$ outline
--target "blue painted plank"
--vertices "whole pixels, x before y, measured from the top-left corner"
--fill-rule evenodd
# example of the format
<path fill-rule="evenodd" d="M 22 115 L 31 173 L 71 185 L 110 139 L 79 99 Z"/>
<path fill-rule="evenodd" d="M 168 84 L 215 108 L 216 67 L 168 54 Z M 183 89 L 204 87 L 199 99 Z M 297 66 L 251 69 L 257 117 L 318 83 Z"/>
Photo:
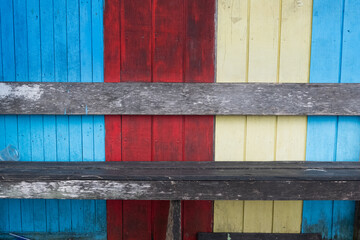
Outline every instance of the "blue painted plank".
<path fill-rule="evenodd" d="M 27 25 L 27 21 L 26 17 L 27 13 L 26 5 L 20 0 L 14 0 L 14 28 L 15 50 L 16 81 L 29 81 L 28 72 L 28 60 Z M 21 158 L 20 160 L 24 161 L 29 160 L 29 156 L 31 156 L 31 141 L 30 120 L 30 116 L 18 116 L 18 131 L 19 151 L 21 154 Z M 34 231 L 33 214 L 33 207 L 34 200 L 20 200 L 21 210 L 21 222 L 18 226 L 18 230 L 25 231 Z"/>
<path fill-rule="evenodd" d="M 39 40 L 40 38 L 40 17 L 39 0 L 27 0 L 27 10 L 28 42 L 29 77 L 29 81 L 34 82 L 41 81 L 41 44 Z M 43 116 L 30 116 L 31 134 L 31 154 L 29 157 L 29 161 L 44 161 L 44 153 L 43 148 L 44 144 L 43 121 Z M 33 217 L 34 231 L 46 231 L 46 223 L 45 200 L 33 200 Z M 32 214 L 30 211 L 28 214 Z"/>
<path fill-rule="evenodd" d="M 53 4 L 53 0 L 40 0 L 40 7 L 41 51 L 41 80 L 44 82 L 53 82 L 55 79 L 55 72 L 54 39 L 54 17 L 53 13 L 54 11 Z M 56 127 L 55 116 L 43 116 L 44 144 L 44 161 L 56 161 Z M 58 205 L 58 200 L 45 200 L 46 210 L 46 224 L 48 232 L 56 232 L 59 230 L 58 213 L 59 212 Z"/>
<path fill-rule="evenodd" d="M 341 73 L 341 83 L 359 83 L 360 65 L 359 55 L 360 49 L 360 23 L 359 19 L 360 9 L 360 2 L 356 0 L 346 0 L 344 6 L 343 35 Z M 360 117 L 339 117 L 338 126 L 338 133 L 337 148 L 336 161 L 359 161 L 360 153 Z M 334 222 L 332 235 L 333 239 L 353 239 L 353 232 L 355 209 L 355 201 L 335 201 L 333 215 Z"/>
<path fill-rule="evenodd" d="M 66 34 L 67 36 L 66 21 L 67 13 L 66 4 L 66 0 L 59 0 L 54 2 L 54 43 L 55 53 L 54 51 L 55 59 L 55 82 L 67 82 L 67 41 Z M 57 159 L 59 161 L 70 161 L 69 121 L 68 116 L 56 116 L 56 127 Z M 59 208 L 59 232 L 71 232 L 71 200 L 58 200 Z"/>
<path fill-rule="evenodd" d="M 91 1 L 85 0 L 80 2 L 80 45 L 81 75 L 81 82 L 92 82 L 92 38 L 92 28 L 91 13 L 92 15 L 91 6 L 92 8 Z M 83 154 L 83 161 L 94 161 L 94 128 L 93 116 L 82 116 L 82 132 Z M 83 202 L 83 212 L 84 222 L 82 231 L 86 232 L 90 232 L 94 230 L 94 226 L 96 223 L 95 200 L 87 200 Z"/>
<path fill-rule="evenodd" d="M 92 63 L 93 82 L 104 82 L 104 67 L 103 54 L 104 50 L 103 37 L 103 0 L 93 0 L 92 3 L 91 21 L 92 23 Z M 105 133 L 104 116 L 94 116 L 94 161 L 105 161 Z M 106 220 L 106 200 L 95 200 L 96 210 L 96 227 L 94 231 L 106 233 L 107 229 Z"/>
<path fill-rule="evenodd" d="M 14 20 L 13 15 L 14 17 L 13 1 L 4 1 L 1 5 L 1 15 L 2 19 L 1 24 L 2 24 L 1 28 L 3 33 L 2 36 L 2 43 L 3 65 L 3 73 L 4 81 L 16 81 L 15 43 Z M 5 209 L 4 213 L 8 215 L 8 231 L 21 230 L 21 205 L 20 200 L 8 200 L 8 204 L 4 204 L 8 206 L 8 210 Z M 11 144 L 18 147 L 18 141 L 17 116 L 5 116 L 5 145 Z"/>
<path fill-rule="evenodd" d="M 341 49 L 342 13 L 343 5 L 342 1 L 322 0 L 313 0 L 312 44 L 310 72 L 310 83 L 325 83 L 323 82 L 335 83 L 339 82 L 339 76 Z M 335 161 L 337 137 L 337 117 L 308 117 L 307 139 L 306 152 L 306 160 L 319 161 Z M 304 201 L 303 206 L 303 211 L 302 232 L 307 233 L 314 233 L 321 232 L 325 239 L 331 238 L 333 225 L 333 201 Z"/>
<path fill-rule="evenodd" d="M 80 36 L 79 28 L 80 30 L 79 13 L 79 1 L 67 1 L 67 42 L 72 44 L 68 44 L 68 82 L 80 82 L 81 78 L 80 57 Z M 82 133 L 81 116 L 74 116 L 69 118 L 69 125 L 70 153 L 70 161 L 82 161 L 83 158 L 82 153 Z M 83 202 L 79 200 L 73 200 L 71 203 L 72 216 L 71 214 L 72 231 L 78 231 L 82 232 L 83 210 Z"/>

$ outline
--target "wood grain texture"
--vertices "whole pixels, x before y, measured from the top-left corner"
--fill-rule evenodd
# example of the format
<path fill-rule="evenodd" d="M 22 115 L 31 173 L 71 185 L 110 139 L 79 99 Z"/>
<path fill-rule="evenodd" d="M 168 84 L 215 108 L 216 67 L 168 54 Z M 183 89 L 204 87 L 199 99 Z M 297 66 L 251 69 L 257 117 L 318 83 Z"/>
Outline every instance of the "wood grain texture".
<path fill-rule="evenodd" d="M 34 83 L 14 83 L 0 83 L 2 91 L 0 97 L 1 101 L 0 110 L 2 114 L 24 114 L 91 115 L 107 114 L 112 115 L 122 114 L 129 115 L 243 115 L 360 115 L 360 108 L 357 103 L 360 99 L 360 85 L 356 83 L 338 84 L 272 84 L 258 83 L 234 84 L 162 83 Z"/>
<path fill-rule="evenodd" d="M 213 82 L 214 76 L 214 23 L 215 1 L 183 1 L 144 0 L 140 1 L 105 1 L 105 18 L 108 23 L 105 27 L 105 40 L 110 44 L 105 46 L 105 55 L 109 56 L 105 61 L 105 82 Z M 213 117 L 209 116 L 106 116 L 107 126 L 107 161 L 185 161 L 189 160 L 212 161 Z M 108 221 L 109 239 L 165 239 L 169 201 L 156 201 L 116 202 L 112 201 L 111 205 L 117 211 L 107 210 L 112 221 Z M 188 201 L 183 204 L 183 223 L 184 239 L 194 240 L 198 231 L 211 231 L 212 217 L 212 202 Z M 113 31 L 112 24 L 115 26 Z"/>
<path fill-rule="evenodd" d="M 309 83 L 309 74 L 312 19 L 312 0 L 294 1 L 285 0 L 281 2 L 281 15 L 278 64 L 278 83 Z M 285 116 L 281 116 L 277 118 L 276 135 L 276 161 L 287 160 L 305 160 L 306 142 L 307 116 L 301 116 L 291 117 Z M 273 226 L 273 233 L 300 233 L 302 220 L 302 201 L 274 201 Z"/>
<path fill-rule="evenodd" d="M 208 162 L 172 162 L 165 162 L 161 164 L 154 162 L 136 162 L 129 164 L 122 162 L 103 163 L 99 162 L 89 163 L 65 162 L 40 164 L 35 163 L 1 162 L 0 198 L 91 199 L 133 199 L 142 200 L 146 199 L 163 200 L 263 200 L 328 199 L 356 200 L 360 199 L 359 183 L 360 179 L 360 166 L 358 162 L 340 163 L 325 163 L 309 162 L 305 164 L 301 162 L 270 162 L 266 164 L 241 162 Z M 250 202 L 247 210 L 257 202 Z"/>
<path fill-rule="evenodd" d="M 228 239 L 235 240 L 260 240 L 264 239 L 271 240 L 285 240 L 289 239 L 298 240 L 320 240 L 322 239 L 320 234 L 299 234 L 269 233 L 271 234 L 263 233 L 234 233 L 230 232 L 228 233 L 199 233 L 198 236 L 198 240 L 230 240 Z"/>
<path fill-rule="evenodd" d="M 182 239 L 181 222 L 181 201 L 170 201 L 170 204 L 168 218 L 166 236 L 166 240 L 180 240 Z"/>
<path fill-rule="evenodd" d="M 1 71 L 0 77 L 1 81 L 57 82 L 78 81 L 103 81 L 103 55 L 102 30 L 102 0 L 83 2 L 74 1 L 66 3 L 64 0 L 54 1 L 29 0 L 8 2 L 0 5 L 1 14 L 1 58 L 6 69 Z M 102 116 L 73 117 L 65 116 L 6 116 L 0 135 L 6 140 L 0 143 L 2 148 L 9 144 L 17 146 L 24 161 L 68 161 L 72 160 L 83 161 L 104 161 L 104 121 Z M 7 231 L 34 233 L 56 233 L 61 232 L 65 234 L 77 232 L 84 235 L 97 232 L 104 238 L 106 234 L 105 207 L 105 201 L 35 200 L 6 200 L 6 203 L 1 202 L 0 231 Z"/>
<path fill-rule="evenodd" d="M 245 0 L 235 1 L 229 0 L 218 1 L 217 26 L 217 46 L 216 73 L 217 75 L 216 82 L 220 83 L 229 82 L 247 82 L 248 48 L 248 13 L 249 1 Z M 245 144 L 246 116 L 216 116 L 215 135 L 215 161 L 243 161 L 245 157 Z M 243 232 L 243 214 L 244 206 L 243 201 L 214 201 L 214 232 L 222 232 L 226 231 L 233 232 Z"/>

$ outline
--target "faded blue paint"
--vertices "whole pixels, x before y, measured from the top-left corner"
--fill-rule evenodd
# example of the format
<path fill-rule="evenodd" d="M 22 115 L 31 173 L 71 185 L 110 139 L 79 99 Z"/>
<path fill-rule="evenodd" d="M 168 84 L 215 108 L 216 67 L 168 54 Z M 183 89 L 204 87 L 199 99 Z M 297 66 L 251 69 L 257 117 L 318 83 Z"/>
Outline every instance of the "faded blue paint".
<path fill-rule="evenodd" d="M 52 0 L 14 0 L 12 1 L 2 1 L 0 7 L 0 51 L 1 55 L 0 66 L 0 80 L 4 81 L 83 82 L 103 82 L 103 0 L 86 0 L 82 1 Z M 9 144 L 17 146 L 21 154 L 21 161 L 105 161 L 105 141 L 104 116 L 98 116 L 0 116 L 0 149 Z M 73 233 L 77 235 L 91 234 L 91 238 L 98 239 L 106 239 L 106 201 L 82 200 L 0 200 L 0 232 L 32 232 Z"/>
<path fill-rule="evenodd" d="M 360 51 L 360 23 L 357 16 L 360 14 L 360 2 L 353 0 L 339 1 L 325 0 L 314 0 L 313 7 L 312 44 L 310 74 L 310 82 L 315 83 L 320 83 L 327 82 L 331 83 L 360 82 L 358 77 L 360 72 L 360 61 L 357 56 Z M 358 161 L 360 153 L 360 119 L 357 117 L 343 117 L 309 117 L 308 122 L 306 159 L 318 161 Z M 304 201 L 302 231 L 305 232 L 321 232 L 326 239 L 352 239 L 353 231 L 355 205 L 353 201 Z"/>

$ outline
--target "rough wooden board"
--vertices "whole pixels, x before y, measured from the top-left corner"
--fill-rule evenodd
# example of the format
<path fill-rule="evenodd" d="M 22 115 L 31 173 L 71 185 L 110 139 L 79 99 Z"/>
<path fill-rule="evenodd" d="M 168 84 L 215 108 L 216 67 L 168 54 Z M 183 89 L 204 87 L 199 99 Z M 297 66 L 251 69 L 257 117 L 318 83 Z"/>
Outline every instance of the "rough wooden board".
<path fill-rule="evenodd" d="M 223 162 L 193 162 L 198 168 L 191 167 L 191 162 L 178 162 L 170 167 L 165 167 L 165 163 L 137 162 L 139 163 L 113 162 L 106 163 L 98 162 L 88 163 L 76 162 L 44 163 L 0 162 L 0 198 L 7 198 L 86 199 L 125 199 L 182 200 L 280 200 L 319 199 L 356 200 L 360 199 L 360 162 L 344 163 L 325 163 L 320 168 L 320 162 L 291 162 L 287 163 L 269 162 L 267 167 L 258 163 L 261 167 L 256 167 L 256 163 L 238 162 L 230 162 L 232 168 L 222 168 Z M 144 164 L 153 168 L 141 168 Z M 213 166 L 207 169 L 207 165 Z M 333 166 L 327 168 L 327 164 Z M 303 168 L 306 164 L 307 168 Z"/>
<path fill-rule="evenodd" d="M 286 240 L 290 239 L 295 240 L 321 240 L 321 235 L 319 234 L 287 234 L 269 233 L 271 234 L 263 233 L 199 233 L 198 236 L 198 240 L 230 240 L 228 239 L 235 240 L 264 240 L 262 239 L 271 240 Z"/>
<path fill-rule="evenodd" d="M 148 115 L 360 115 L 360 84 L 262 84 L 258 83 L 248 84 L 232 84 L 226 83 L 220 84 L 182 83 L 17 83 L 0 83 L 0 114 L 41 114 L 80 115 L 84 114 L 97 115 L 107 114 L 111 115 L 120 114 L 131 115 L 135 114 Z"/>

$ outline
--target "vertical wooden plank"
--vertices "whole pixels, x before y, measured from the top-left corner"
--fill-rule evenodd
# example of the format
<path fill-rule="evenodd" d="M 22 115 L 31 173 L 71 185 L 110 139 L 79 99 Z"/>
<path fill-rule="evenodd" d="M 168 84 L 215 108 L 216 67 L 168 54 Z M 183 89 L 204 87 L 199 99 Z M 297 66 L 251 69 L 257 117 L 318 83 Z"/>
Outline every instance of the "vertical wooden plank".
<path fill-rule="evenodd" d="M 68 68 L 67 61 L 67 29 L 65 24 L 67 16 L 67 4 L 65 0 L 59 1 L 54 1 L 54 43 L 55 71 L 55 82 L 68 82 L 67 69 Z M 69 116 L 56 116 L 56 132 L 57 154 L 57 161 L 70 161 L 69 121 Z M 68 220 L 71 218 L 71 200 L 59 200 L 59 232 L 71 232 L 71 221 Z"/>
<path fill-rule="evenodd" d="M 53 25 L 54 17 L 53 12 L 54 10 L 52 1 L 40 1 L 40 25 L 41 33 L 40 31 L 41 47 L 41 80 L 44 82 L 53 82 L 55 74 L 54 63 L 54 30 Z M 44 140 L 43 150 L 44 152 L 44 161 L 56 161 L 56 127 L 55 116 L 44 116 L 43 122 Z M 46 221 L 47 231 L 52 232 L 56 232 L 59 230 L 58 213 L 58 200 L 45 200 L 46 214 Z"/>
<path fill-rule="evenodd" d="M 217 62 L 217 82 L 247 82 L 248 46 L 248 14 L 249 0 L 226 0 L 224 1 L 218 1 L 217 55 L 216 64 Z M 246 117 L 242 116 L 217 116 L 215 123 L 215 161 L 244 161 L 245 149 Z M 214 201 L 214 232 L 243 232 L 243 211 L 244 206 L 243 201 Z"/>
<path fill-rule="evenodd" d="M 2 37 L 2 50 L 4 58 L 3 65 L 3 76 L 5 81 L 16 81 L 17 79 L 16 59 L 15 44 L 15 35 L 14 8 L 13 1 L 8 1 L 3 3 L 1 7 L 2 26 L 2 30 L 4 33 L 4 37 Z M 21 205 L 20 200 L 8 200 L 8 205 L 9 209 L 4 213 L 8 212 L 8 222 L 9 231 L 16 231 L 21 230 Z M 5 116 L 5 139 L 6 145 L 11 144 L 18 147 L 18 132 L 17 123 L 18 119 L 17 116 Z M 19 68 L 19 75 L 22 71 Z M 21 9 L 18 10 L 21 12 Z M 18 15 L 18 12 L 15 13 Z"/>
<path fill-rule="evenodd" d="M 8 219 L 9 213 L 9 200 L 7 199 L 1 199 L 0 202 L 0 231 L 8 231 L 9 227 L 9 223 Z M 2 22 L 2 17 L 1 15 L 3 10 L 1 6 L 0 11 L 0 54 L 1 52 L 0 59 L 1 64 L 0 77 L 0 81 L 4 81 L 3 60 L 4 62 L 5 56 L 5 55 L 2 49 L 3 48 L 3 44 L 2 44 L 5 31 L 3 31 Z M 5 116 L 1 116 L 0 119 L 0 148 L 2 149 L 6 147 L 6 141 L 5 134 L 6 136 L 5 120 Z"/>
<path fill-rule="evenodd" d="M 92 12 L 92 6 L 91 1 L 80 1 L 79 9 L 80 27 L 80 70 L 81 82 L 93 82 L 92 75 L 92 67 L 93 63 L 92 54 L 92 20 L 91 16 Z M 82 128 L 82 161 L 94 161 L 94 116 L 82 116 L 81 124 Z M 77 232 L 92 232 L 96 223 L 95 202 L 94 200 L 83 200 L 83 220 L 82 229 L 77 230 Z"/>
<path fill-rule="evenodd" d="M 16 74 L 16 81 L 28 81 L 28 63 L 27 28 L 27 14 L 26 5 L 18 1 L 14 1 L 14 29 L 15 51 L 15 60 Z M 18 130 L 19 151 L 21 154 L 21 160 L 28 160 L 28 157 L 31 156 L 30 129 L 30 116 L 18 116 Z M 21 223 L 19 221 L 19 231 L 34 231 L 33 216 L 33 200 L 20 200 Z"/>
<path fill-rule="evenodd" d="M 281 16 L 279 66 L 279 77 L 278 81 L 281 83 L 290 82 L 307 83 L 309 78 L 311 31 L 312 9 L 312 0 L 295 1 L 283 0 L 281 8 Z M 307 119 L 304 115 L 300 117 L 277 117 L 276 153 L 275 160 L 305 160 L 306 146 L 306 135 Z M 276 233 L 300 233 L 301 229 L 302 213 L 302 201 L 274 201 L 273 226 L 272 231 Z"/>
<path fill-rule="evenodd" d="M 249 45 L 248 82 L 277 82 L 279 40 L 280 2 L 276 0 L 271 1 L 251 1 L 249 13 L 250 14 L 249 37 Z M 275 160 L 276 117 L 247 117 L 246 142 L 246 153 L 245 155 L 246 161 L 255 161 L 253 160 L 264 161 Z M 273 201 L 244 201 L 244 232 L 272 232 L 272 227 Z"/>
<path fill-rule="evenodd" d="M 104 18 L 104 82 L 120 82 L 120 61 L 121 57 L 120 52 L 121 47 L 120 34 L 120 1 L 105 1 Z M 121 116 L 105 116 L 105 126 L 106 130 L 105 141 L 105 157 L 106 161 L 121 161 L 122 148 L 121 145 Z M 107 235 L 108 239 L 122 239 L 122 231 L 123 227 L 122 220 L 122 201 L 112 200 L 108 200 L 106 204 L 107 208 Z"/>
<path fill-rule="evenodd" d="M 185 1 L 185 60 L 184 64 L 185 82 L 198 82 L 209 83 L 214 82 L 214 67 L 215 56 L 214 47 L 215 33 L 214 18 L 216 5 L 216 1 L 197 0 L 195 1 Z M 184 116 L 184 161 L 213 161 L 213 140 L 214 116 Z M 208 232 L 212 231 L 213 205 L 212 201 L 184 201 L 183 206 L 183 240 L 195 240 L 197 232 Z"/>
<path fill-rule="evenodd" d="M 136 81 L 151 82 L 151 42 L 152 10 L 151 0 L 144 0 L 140 1 L 121 1 L 121 81 Z M 122 116 L 122 155 L 123 161 L 151 161 L 151 116 Z M 151 239 L 151 201 L 123 201 L 123 239 Z"/>
<path fill-rule="evenodd" d="M 310 72 L 310 83 L 322 83 L 326 81 L 330 83 L 337 83 L 339 80 L 339 76 L 342 33 L 342 21 L 343 1 L 322 1 L 314 0 L 313 5 L 312 44 Z M 335 161 L 337 134 L 337 117 L 308 117 L 306 152 L 306 160 L 317 161 Z M 304 201 L 303 210 L 302 232 L 309 233 L 321 232 L 324 239 L 330 239 L 332 235 L 332 229 L 333 201 Z"/>
<path fill-rule="evenodd" d="M 68 77 L 69 81 L 77 82 L 81 81 L 81 75 L 80 42 L 80 36 L 79 29 L 80 31 L 79 1 L 67 1 L 67 42 Z M 81 116 L 73 116 L 69 118 L 69 141 L 70 161 L 78 161 L 83 159 L 82 146 L 82 133 Z M 71 231 L 77 231 L 82 232 L 83 208 L 83 202 L 79 200 L 71 201 Z"/>
<path fill-rule="evenodd" d="M 27 36 L 28 56 L 29 80 L 32 82 L 41 81 L 41 44 L 39 40 L 40 38 L 40 5 L 38 0 L 29 0 L 27 3 Z M 30 116 L 31 152 L 27 159 L 34 161 L 44 161 L 44 156 L 43 145 L 44 141 L 43 126 L 43 120 L 42 116 Z M 22 209 L 23 215 L 26 211 L 28 215 L 33 215 L 33 219 L 30 220 L 34 226 L 34 231 L 46 231 L 46 221 L 45 200 L 33 200 L 33 207 L 27 210 Z"/>
<path fill-rule="evenodd" d="M 183 82 L 184 76 L 184 37 L 185 25 L 184 17 L 185 1 L 178 1 L 154 0 L 152 8 L 153 10 L 152 15 L 152 53 L 153 51 L 152 68 L 153 82 Z M 183 117 L 179 116 L 153 116 L 152 133 L 152 161 L 183 161 Z M 166 239 L 166 227 L 168 223 L 169 201 L 152 201 L 152 235 L 154 240 Z"/>
<path fill-rule="evenodd" d="M 92 78 L 93 82 L 104 82 L 104 56 L 103 13 L 103 0 L 96 0 L 91 2 L 91 10 L 92 48 Z M 105 127 L 104 116 L 94 116 L 94 161 L 105 161 Z M 106 224 L 106 200 L 95 200 L 95 227 L 90 231 L 102 232 L 106 232 L 107 227 Z"/>
<path fill-rule="evenodd" d="M 360 81 L 358 77 L 360 72 L 360 61 L 358 57 L 360 38 L 360 29 L 358 16 L 360 12 L 360 3 L 357 1 L 349 0 L 345 0 L 344 7 L 343 34 L 342 50 L 341 69 L 341 83 L 359 83 Z M 338 129 L 337 144 L 336 161 L 360 161 L 360 117 L 346 117 L 340 116 L 338 120 Z M 332 239 L 352 239 L 354 231 L 355 201 L 334 201 Z"/>

